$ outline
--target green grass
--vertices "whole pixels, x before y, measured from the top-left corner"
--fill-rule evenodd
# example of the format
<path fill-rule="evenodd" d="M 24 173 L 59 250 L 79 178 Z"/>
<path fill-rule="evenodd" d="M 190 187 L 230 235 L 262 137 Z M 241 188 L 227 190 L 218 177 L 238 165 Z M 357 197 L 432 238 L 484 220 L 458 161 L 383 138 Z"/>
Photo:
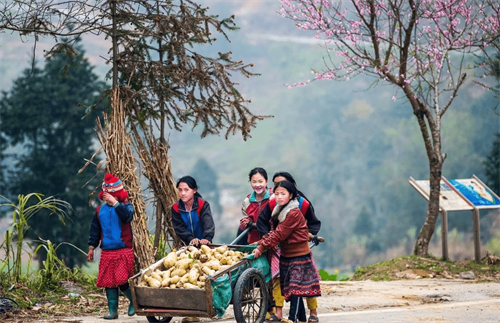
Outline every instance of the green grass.
<path fill-rule="evenodd" d="M 448 278 L 451 276 L 454 278 L 462 272 L 473 271 L 478 281 L 487 281 L 498 280 L 493 276 L 500 271 L 500 265 L 489 265 L 486 259 L 479 263 L 473 260 L 461 261 L 453 261 L 440 259 L 430 255 L 422 257 L 412 255 L 392 259 L 363 267 L 357 268 L 350 280 L 356 281 L 369 279 L 375 281 L 380 281 L 397 280 L 401 279 L 395 274 L 414 269 L 423 270 L 433 277 L 440 278 Z"/>
<path fill-rule="evenodd" d="M 21 272 L 22 274 L 26 274 L 30 272 L 36 271 L 37 270 L 36 267 L 38 266 L 31 264 L 29 267 L 28 264 L 22 264 L 21 268 Z M 0 260 L 0 268 L 4 267 L 5 262 Z M 7 268 L 3 268 L 3 271 L 4 273 L 7 272 L 8 269 Z"/>
<path fill-rule="evenodd" d="M 78 301 L 77 297 L 68 299 L 62 298 L 69 293 L 59 285 L 59 281 L 70 281 L 80 286 L 84 289 L 83 296 L 94 293 L 100 293 L 101 289 L 96 287 L 97 273 L 89 273 L 82 269 L 77 268 L 73 269 L 65 269 L 57 269 L 50 278 L 41 274 L 41 271 L 35 271 L 22 275 L 17 282 L 11 281 L 9 277 L 6 273 L 0 273 L 0 294 L 15 300 L 21 308 L 27 308 L 38 303 L 51 303 L 57 305 L 69 305 Z"/>

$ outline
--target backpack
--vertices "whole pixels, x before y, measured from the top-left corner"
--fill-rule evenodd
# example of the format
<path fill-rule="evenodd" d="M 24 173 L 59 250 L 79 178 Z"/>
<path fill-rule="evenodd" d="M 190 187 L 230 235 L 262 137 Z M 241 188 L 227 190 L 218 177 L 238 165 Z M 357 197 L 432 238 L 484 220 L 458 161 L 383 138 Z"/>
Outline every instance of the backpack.
<path fill-rule="evenodd" d="M 200 217 L 201 211 L 204 205 L 205 201 L 202 199 L 198 198 L 198 205 L 199 203 L 197 210 L 196 208 L 198 217 Z M 179 204 L 179 202 L 176 202 L 173 206 L 174 211 L 178 213 L 180 213 Z"/>

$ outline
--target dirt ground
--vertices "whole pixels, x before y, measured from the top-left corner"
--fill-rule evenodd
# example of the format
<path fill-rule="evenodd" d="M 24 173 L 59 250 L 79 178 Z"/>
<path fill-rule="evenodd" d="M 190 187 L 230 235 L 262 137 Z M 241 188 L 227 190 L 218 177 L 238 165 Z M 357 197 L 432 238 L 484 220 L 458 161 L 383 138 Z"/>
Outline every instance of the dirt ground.
<path fill-rule="evenodd" d="M 448 302 L 461 302 L 479 300 L 492 298 L 500 298 L 499 284 L 495 282 L 481 283 L 465 280 L 429 279 L 412 279 L 414 280 L 382 281 L 376 282 L 370 280 L 355 282 L 329 282 L 323 285 L 323 297 L 319 298 L 319 307 L 326 312 L 361 310 L 388 307 L 399 307 Z"/>
<path fill-rule="evenodd" d="M 458 304 L 493 300 L 500 299 L 499 283 L 495 282 L 480 282 L 468 280 L 450 279 L 408 279 L 393 281 L 370 281 L 322 282 L 322 296 L 318 300 L 319 307 L 318 312 L 322 322 L 329 322 L 326 318 L 335 315 L 334 313 L 343 313 L 383 309 L 425 306 L 435 304 L 454 303 Z M 74 303 L 74 308 L 66 308 L 66 313 L 54 313 L 47 308 L 34 309 L 11 312 L 1 317 L 1 321 L 8 323 L 33 322 L 45 323 L 66 322 L 71 323 L 110 322 L 101 318 L 105 314 L 106 304 L 104 295 L 95 295 L 95 297 L 86 299 L 82 297 Z M 120 301 L 120 318 L 112 322 L 147 322 L 146 318 L 142 316 L 127 317 L 126 313 L 127 300 L 123 297 Z M 229 322 L 235 319 L 230 305 L 223 318 L 219 319 L 205 318 L 201 321 L 210 322 L 222 321 Z M 180 322 L 180 318 L 174 318 L 172 322 Z M 74 316 L 68 315 L 72 311 L 76 312 Z M 285 314 L 289 306 L 285 303 Z"/>

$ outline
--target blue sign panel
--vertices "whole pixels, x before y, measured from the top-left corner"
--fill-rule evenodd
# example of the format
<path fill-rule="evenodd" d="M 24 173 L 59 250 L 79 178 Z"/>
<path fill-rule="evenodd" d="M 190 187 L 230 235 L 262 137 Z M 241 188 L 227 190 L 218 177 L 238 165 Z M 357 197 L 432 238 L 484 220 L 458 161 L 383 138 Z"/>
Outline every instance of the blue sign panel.
<path fill-rule="evenodd" d="M 451 185 L 471 202 L 474 206 L 482 208 L 486 208 L 490 207 L 497 208 L 500 206 L 500 201 L 489 191 L 490 190 L 475 179 L 453 179 L 449 181 Z"/>

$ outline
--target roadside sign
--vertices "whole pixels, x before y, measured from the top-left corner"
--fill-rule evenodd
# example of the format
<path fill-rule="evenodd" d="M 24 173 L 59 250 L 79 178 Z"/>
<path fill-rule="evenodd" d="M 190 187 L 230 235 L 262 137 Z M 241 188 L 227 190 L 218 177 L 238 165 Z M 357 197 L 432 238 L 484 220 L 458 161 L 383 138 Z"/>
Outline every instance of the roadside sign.
<path fill-rule="evenodd" d="M 452 211 L 471 210 L 473 214 L 474 252 L 476 261 L 480 262 L 481 257 L 480 246 L 480 209 L 489 209 L 500 208 L 500 197 L 490 189 L 476 176 L 472 174 L 472 178 L 464 179 L 456 179 L 448 180 L 442 176 L 440 183 L 440 197 L 439 204 L 441 216 L 442 232 L 442 244 L 443 258 L 448 259 L 448 249 L 447 245 L 448 225 L 447 215 L 448 211 Z M 430 184 L 429 180 L 416 180 L 410 177 L 409 182 L 426 200 L 429 200 L 430 192 Z"/>
<path fill-rule="evenodd" d="M 490 189 L 481 182 L 473 178 L 468 179 L 452 179 L 448 180 L 450 184 L 464 196 L 468 200 L 476 207 L 480 209 L 496 208 L 500 208 L 500 201 Z"/>
<path fill-rule="evenodd" d="M 440 185 L 440 207 L 447 211 L 473 210 L 473 207 L 456 192 L 453 188 L 448 185 L 445 181 L 441 180 Z M 430 189 L 430 184 L 429 180 L 414 180 L 409 183 L 418 191 L 429 201 Z"/>

